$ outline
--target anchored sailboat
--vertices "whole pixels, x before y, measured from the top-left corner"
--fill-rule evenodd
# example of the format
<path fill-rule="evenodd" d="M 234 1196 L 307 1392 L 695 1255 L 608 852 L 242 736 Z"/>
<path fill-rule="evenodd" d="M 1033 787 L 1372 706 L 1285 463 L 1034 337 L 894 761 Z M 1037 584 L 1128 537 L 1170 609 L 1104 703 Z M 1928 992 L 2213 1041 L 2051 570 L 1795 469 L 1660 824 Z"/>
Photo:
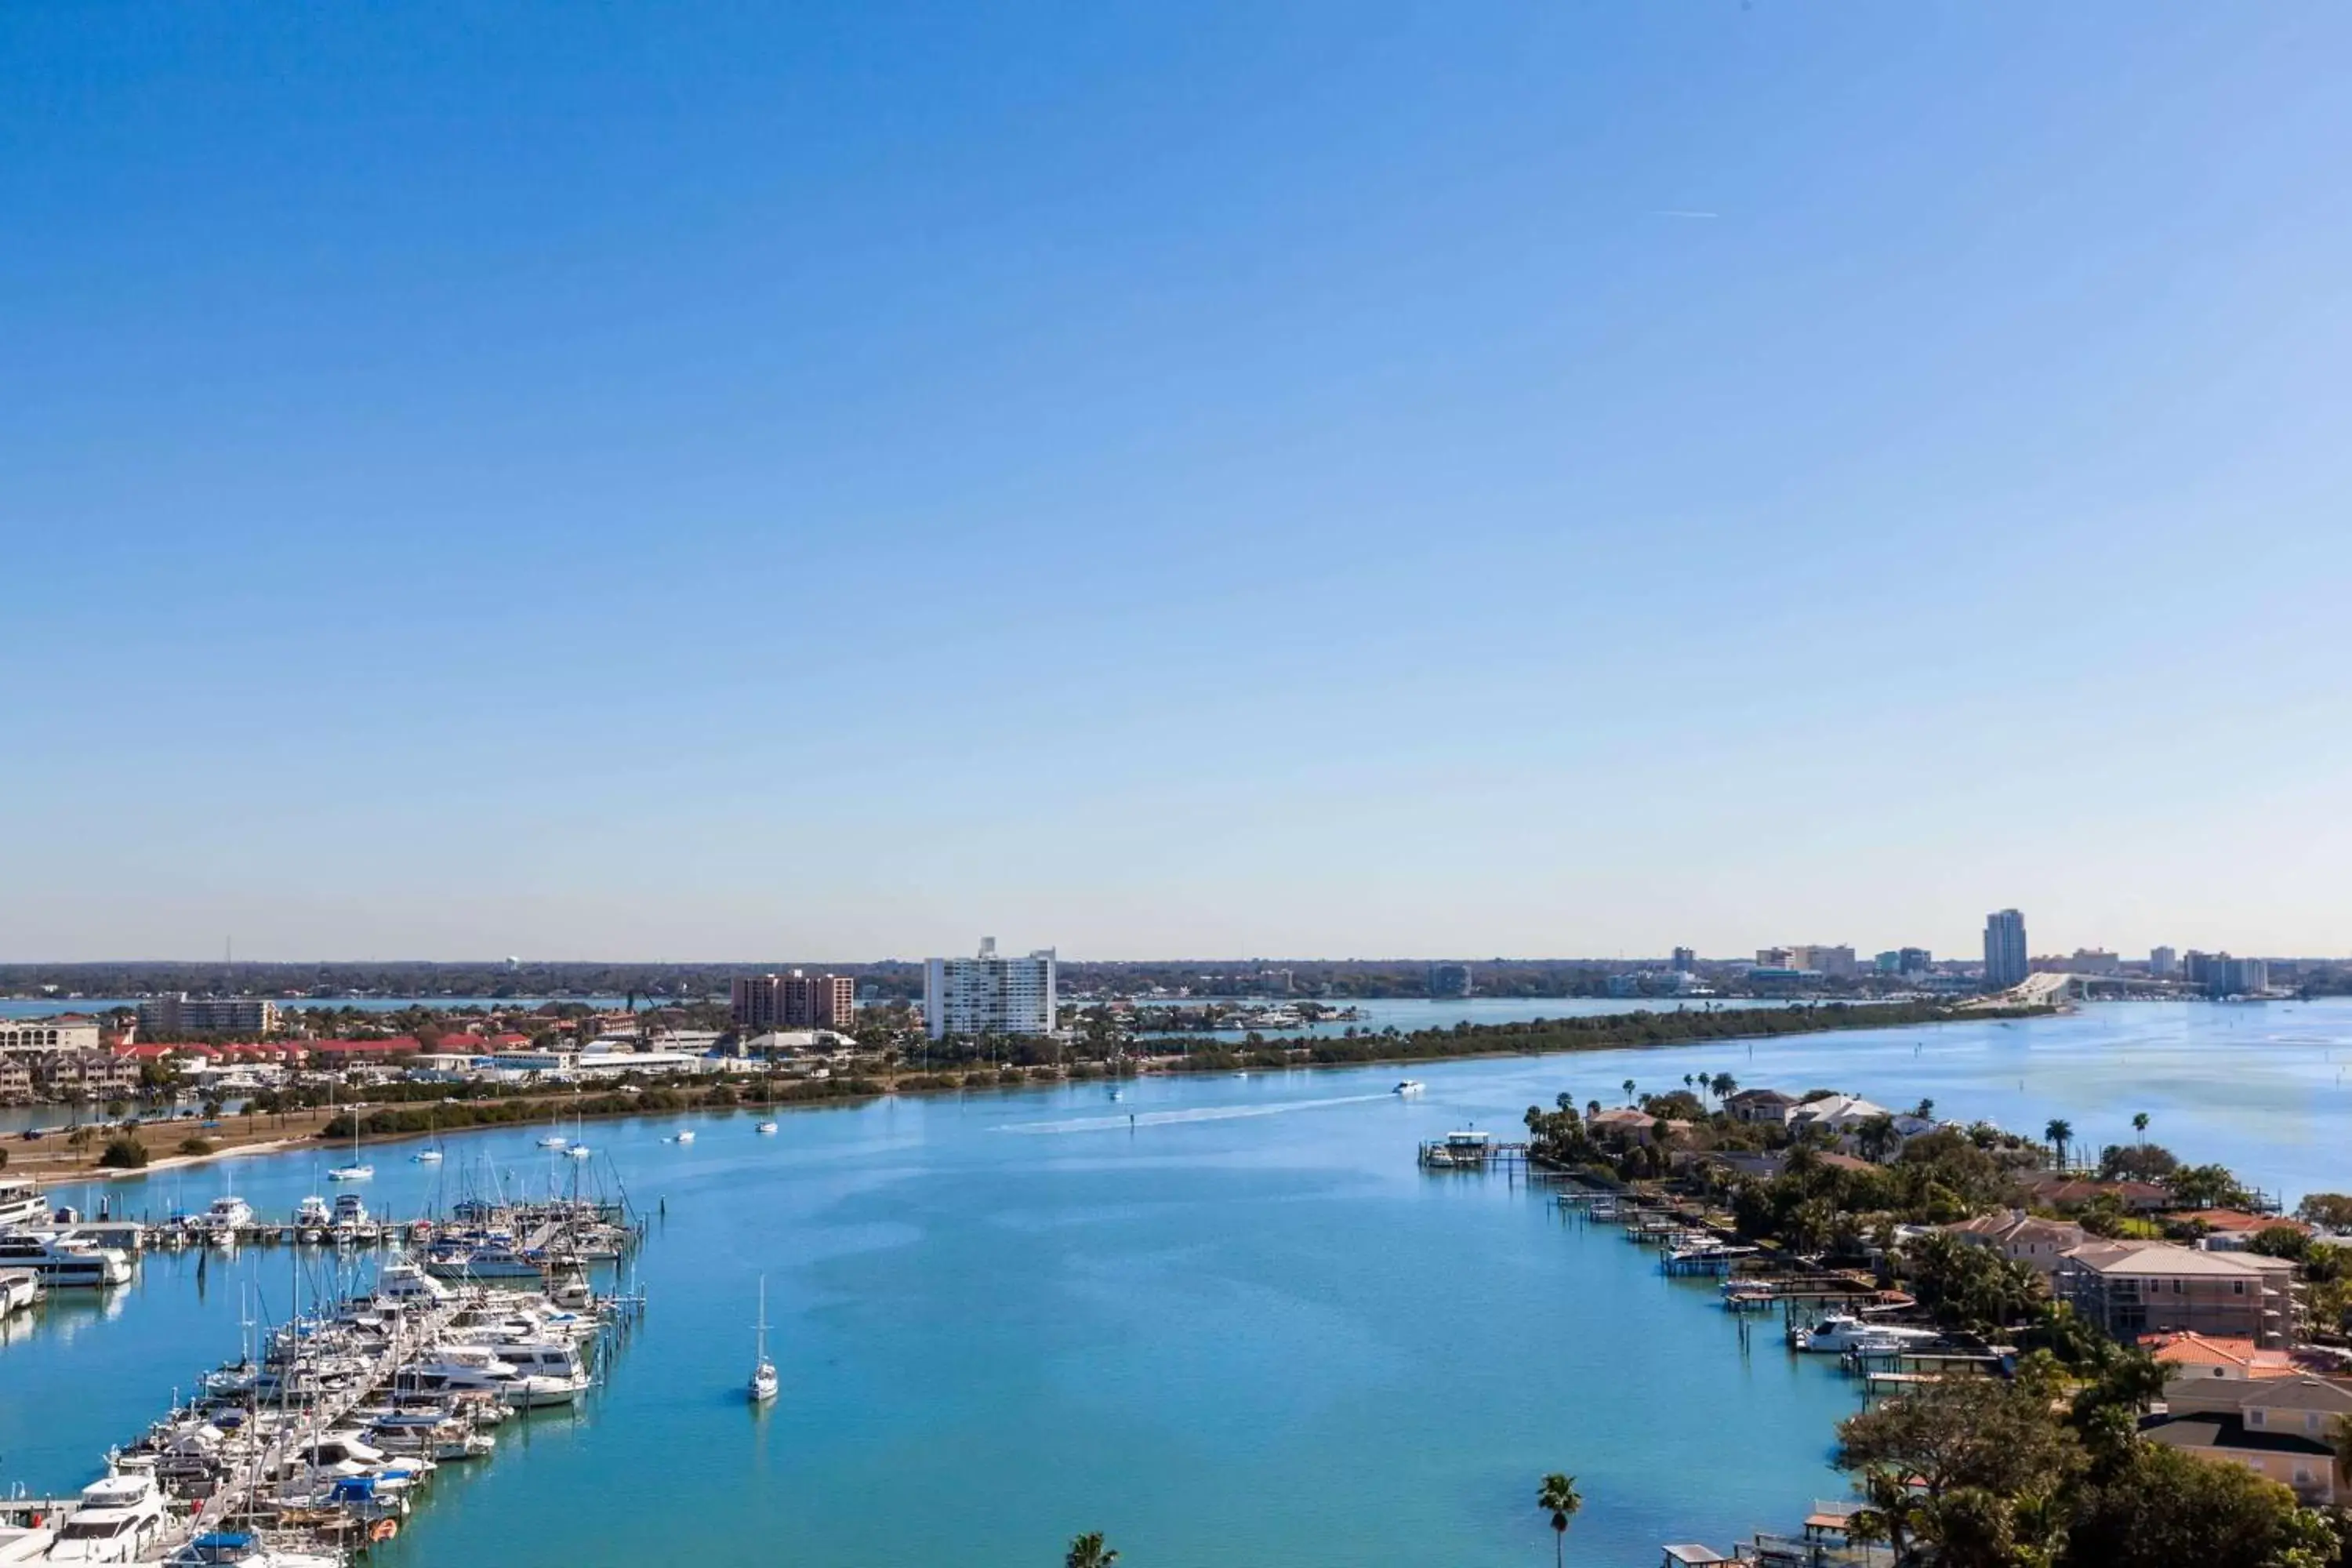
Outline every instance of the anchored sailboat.
<path fill-rule="evenodd" d="M 373 1173 L 372 1164 L 362 1162 L 359 1152 L 360 1132 L 358 1110 L 356 1105 L 352 1114 L 352 1146 L 351 1161 L 347 1164 L 332 1168 L 328 1173 L 328 1180 L 335 1182 L 362 1181 L 372 1179 Z M 331 1109 L 332 1105 L 332 1089 L 331 1086 Z"/>
<path fill-rule="evenodd" d="M 776 1396 L 779 1387 L 778 1374 L 765 1350 L 764 1280 L 763 1274 L 759 1280 L 759 1313 L 757 1322 L 757 1343 L 755 1365 L 749 1381 L 747 1392 L 750 1401 L 755 1405 L 764 1404 Z"/>

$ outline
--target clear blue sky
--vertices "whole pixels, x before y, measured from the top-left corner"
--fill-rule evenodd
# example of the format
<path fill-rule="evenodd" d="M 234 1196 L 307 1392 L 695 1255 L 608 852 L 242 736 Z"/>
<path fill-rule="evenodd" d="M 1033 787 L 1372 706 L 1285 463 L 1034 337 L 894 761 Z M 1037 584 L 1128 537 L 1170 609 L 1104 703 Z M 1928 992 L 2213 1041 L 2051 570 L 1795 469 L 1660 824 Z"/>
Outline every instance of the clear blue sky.
<path fill-rule="evenodd" d="M 310 956 L 858 957 L 1053 942 L 1078 955 L 1727 952 L 1790 940 L 1972 949 L 1986 909 L 2024 906 L 2035 945 L 2352 951 L 2352 517 L 2351 8 L 2338 4 L 1511 4 L 236 5 L 173 1 L 0 9 L 0 957 Z"/>

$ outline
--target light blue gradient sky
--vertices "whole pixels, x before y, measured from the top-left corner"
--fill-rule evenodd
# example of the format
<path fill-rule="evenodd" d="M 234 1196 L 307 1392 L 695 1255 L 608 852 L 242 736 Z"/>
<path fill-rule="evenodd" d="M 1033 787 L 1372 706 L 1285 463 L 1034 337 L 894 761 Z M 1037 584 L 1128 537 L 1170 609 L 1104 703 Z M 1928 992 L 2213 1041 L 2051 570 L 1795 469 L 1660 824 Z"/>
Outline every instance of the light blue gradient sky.
<path fill-rule="evenodd" d="M 0 10 L 0 525 L 6 582 L 0 957 L 249 956 L 869 956 L 963 949 L 982 931 L 1082 955 L 1731 952 L 1775 940 L 1973 949 L 1984 910 L 2024 906 L 2035 945 L 2350 951 L 2352 461 L 2352 6 L 2168 5 L 1391 4 L 250 6 L 173 2 Z"/>

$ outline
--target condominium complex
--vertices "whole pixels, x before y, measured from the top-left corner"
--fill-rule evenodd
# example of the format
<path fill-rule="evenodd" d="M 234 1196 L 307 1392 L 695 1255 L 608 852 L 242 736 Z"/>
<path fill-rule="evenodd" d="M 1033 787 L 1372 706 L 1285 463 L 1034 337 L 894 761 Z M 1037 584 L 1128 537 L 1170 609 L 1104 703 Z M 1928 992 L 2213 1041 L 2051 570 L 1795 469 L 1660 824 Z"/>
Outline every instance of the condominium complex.
<path fill-rule="evenodd" d="M 1466 998 L 1472 994 L 1474 984 L 1472 972 L 1468 964 L 1442 963 L 1429 965 L 1426 979 L 1428 994 L 1433 998 Z"/>
<path fill-rule="evenodd" d="M 2093 1242 L 2071 1250 L 2060 1261 L 2052 1285 L 2056 1298 L 2070 1304 L 2078 1317 L 2127 1345 L 2147 1333 L 2169 1331 L 2244 1338 L 2264 1347 L 2294 1344 L 2300 1336 L 2301 1310 L 2294 1261 L 2244 1253 L 2205 1251 L 2164 1242 Z"/>
<path fill-rule="evenodd" d="M 278 1006 L 271 1001 L 238 998 L 196 999 L 183 994 L 166 994 L 141 1003 L 137 1010 L 140 1029 L 153 1034 L 174 1035 L 190 1032 L 230 1032 L 262 1035 L 273 1032 L 278 1027 Z"/>
<path fill-rule="evenodd" d="M 1053 1033 L 1056 1018 L 1056 955 L 1053 949 L 1038 950 L 1023 958 L 998 955 L 993 938 L 983 939 L 977 955 L 970 958 L 930 958 L 926 962 L 925 1017 L 929 1037 L 982 1035 L 1034 1036 Z"/>
<path fill-rule="evenodd" d="M 1990 988 L 2004 989 L 2022 984 L 2029 973 L 2028 951 L 2023 918 L 2019 910 L 2009 908 L 1988 916 L 1984 934 L 1984 982 Z"/>
<path fill-rule="evenodd" d="M 96 1051 L 100 1046 L 100 1025 L 95 1018 L 80 1015 L 66 1015 L 42 1018 L 0 1019 L 0 1055 L 17 1053 L 49 1053 L 64 1051 Z"/>
<path fill-rule="evenodd" d="M 761 1030 L 824 1028 L 846 1031 L 853 1025 L 856 1007 L 856 985 L 853 977 L 828 973 L 812 976 L 795 969 L 788 973 L 735 977 L 730 985 L 732 1021 L 738 1027 Z"/>
<path fill-rule="evenodd" d="M 2260 994 L 2270 987 L 2268 962 L 2258 958 L 2235 958 L 2227 952 L 2207 953 L 2192 950 L 2184 956 L 2182 966 L 2184 980 L 2215 997 Z"/>

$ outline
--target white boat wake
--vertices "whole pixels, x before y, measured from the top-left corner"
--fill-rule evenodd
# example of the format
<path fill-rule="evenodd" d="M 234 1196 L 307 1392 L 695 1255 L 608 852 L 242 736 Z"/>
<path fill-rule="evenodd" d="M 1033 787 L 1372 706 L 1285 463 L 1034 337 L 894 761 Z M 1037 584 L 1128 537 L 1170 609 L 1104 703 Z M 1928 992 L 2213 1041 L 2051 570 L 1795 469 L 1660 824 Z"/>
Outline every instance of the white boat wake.
<path fill-rule="evenodd" d="M 1097 1131 L 1275 1115 L 1293 1111 L 1396 1100 L 1391 1092 L 1244 1106 L 1215 1107 L 1046 1121 L 1003 1124 L 990 1130 L 1031 1135 Z"/>

